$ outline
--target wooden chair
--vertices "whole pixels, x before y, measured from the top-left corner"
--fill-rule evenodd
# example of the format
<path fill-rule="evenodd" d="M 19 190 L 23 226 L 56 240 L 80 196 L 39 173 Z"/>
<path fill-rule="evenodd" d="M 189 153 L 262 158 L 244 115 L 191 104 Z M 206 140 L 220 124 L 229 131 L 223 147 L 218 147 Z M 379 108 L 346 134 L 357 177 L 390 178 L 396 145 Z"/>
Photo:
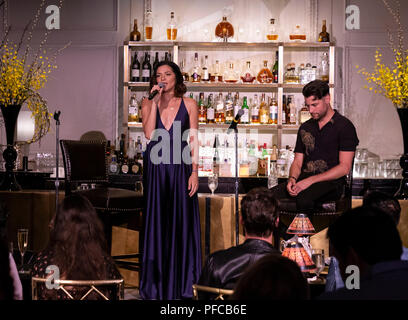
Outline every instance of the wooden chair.
<path fill-rule="evenodd" d="M 32 287 L 32 300 L 39 300 L 40 296 L 40 285 L 43 290 L 55 290 L 55 298 L 60 291 L 68 300 L 87 300 L 90 298 L 108 300 L 124 300 L 124 279 L 110 280 L 54 280 L 53 285 L 58 285 L 58 287 L 54 289 L 46 289 L 46 283 L 48 279 L 44 278 L 33 277 L 31 281 Z M 78 295 L 72 292 L 76 289 L 76 293 L 81 293 Z M 109 294 L 109 290 L 113 293 Z"/>
<path fill-rule="evenodd" d="M 87 198 L 95 208 L 104 225 L 105 234 L 109 250 L 110 250 L 112 241 L 112 225 L 121 226 L 126 225 L 128 229 L 141 232 L 142 227 L 143 193 L 119 188 L 109 188 L 108 163 L 106 154 L 107 146 L 107 142 L 102 140 L 94 141 L 86 141 L 60 140 L 65 172 L 65 194 L 67 195 L 73 192 L 78 192 Z M 140 270 L 141 250 L 139 247 L 139 252 L 135 254 L 112 256 L 116 263 L 121 267 L 136 271 Z M 90 184 L 95 184 L 95 189 L 77 190 L 78 186 L 83 183 Z M 137 258 L 139 261 L 127 261 L 123 259 Z"/>
<path fill-rule="evenodd" d="M 193 289 L 193 299 L 195 300 L 199 300 L 198 294 L 200 291 L 203 292 L 209 293 L 214 295 L 214 298 L 211 300 L 224 300 L 224 296 L 230 296 L 235 292 L 232 290 L 206 286 L 194 284 L 192 285 Z"/>

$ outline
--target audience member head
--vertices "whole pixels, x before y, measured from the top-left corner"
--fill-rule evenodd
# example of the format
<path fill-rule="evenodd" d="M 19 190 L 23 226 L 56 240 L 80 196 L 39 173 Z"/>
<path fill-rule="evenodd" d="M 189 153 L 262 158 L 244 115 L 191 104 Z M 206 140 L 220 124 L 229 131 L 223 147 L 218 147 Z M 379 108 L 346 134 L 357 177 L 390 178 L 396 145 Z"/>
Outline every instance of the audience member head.
<path fill-rule="evenodd" d="M 241 276 L 235 288 L 232 299 L 241 300 L 308 300 L 310 296 L 308 284 L 299 267 L 295 262 L 287 258 L 277 254 L 272 254 L 263 257 L 245 271 Z"/>
<path fill-rule="evenodd" d="M 50 248 L 53 253 L 52 262 L 59 267 L 61 274 L 65 275 L 65 279 L 72 279 L 76 280 L 87 279 L 104 279 L 106 275 L 105 257 L 109 255 L 106 250 L 106 242 L 102 224 L 94 208 L 88 199 L 78 194 L 73 194 L 64 198 L 59 206 L 59 210 L 51 223 L 50 242 Z"/>
<path fill-rule="evenodd" d="M 253 236 L 266 238 L 270 236 L 274 228 L 278 222 L 278 213 L 277 209 L 278 205 L 276 198 L 272 197 L 268 189 L 264 187 L 259 187 L 251 190 L 245 195 L 241 201 L 241 213 L 242 221 L 245 231 L 248 236 Z"/>
<path fill-rule="evenodd" d="M 360 273 L 363 274 L 368 271 L 369 267 L 380 262 L 395 260 L 399 260 L 402 253 L 402 243 L 398 231 L 394 222 L 389 215 L 378 209 L 365 206 L 361 206 L 343 213 L 329 228 L 327 234 L 333 254 L 338 260 L 341 273 L 343 278 L 345 278 L 345 270 L 348 265 L 356 265 L 360 268 Z"/>
<path fill-rule="evenodd" d="M 376 191 L 369 191 L 364 195 L 363 202 L 363 206 L 367 206 L 379 209 L 390 215 L 394 221 L 397 226 L 400 219 L 401 208 L 399 203 L 397 199 L 393 196 L 388 195 L 382 192 Z"/>
<path fill-rule="evenodd" d="M 9 256 L 8 243 L 6 237 L 0 237 L 0 300 L 13 300 L 14 296 L 14 287 L 13 280 L 10 273 L 10 260 Z"/>

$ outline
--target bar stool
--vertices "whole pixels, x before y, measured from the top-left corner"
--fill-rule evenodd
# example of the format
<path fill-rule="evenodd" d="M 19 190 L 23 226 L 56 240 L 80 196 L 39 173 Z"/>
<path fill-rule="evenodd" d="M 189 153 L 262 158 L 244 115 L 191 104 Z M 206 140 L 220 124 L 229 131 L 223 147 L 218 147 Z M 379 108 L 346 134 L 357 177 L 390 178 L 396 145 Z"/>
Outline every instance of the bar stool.
<path fill-rule="evenodd" d="M 79 192 L 89 200 L 95 208 L 99 215 L 103 223 L 108 249 L 111 250 L 112 238 L 112 226 L 121 226 L 126 223 L 127 228 L 141 232 L 142 228 L 143 193 L 124 189 L 109 187 L 108 166 L 106 153 L 107 149 L 107 142 L 102 140 L 98 141 L 88 141 L 60 140 L 65 170 L 65 194 L 67 195 L 73 192 Z M 141 249 L 139 244 L 139 250 L 136 254 L 113 256 L 118 266 L 132 270 L 139 271 L 140 267 L 141 253 Z M 94 188 L 82 190 L 75 189 L 81 184 L 95 184 Z M 138 258 L 138 262 L 122 260 L 129 258 Z"/>
<path fill-rule="evenodd" d="M 332 201 L 328 201 L 315 204 L 313 215 L 309 217 L 311 220 L 313 225 L 316 229 L 316 233 L 320 231 L 329 225 L 339 216 L 345 211 L 351 209 L 352 205 L 352 191 L 353 169 L 353 164 L 349 173 L 346 177 L 346 182 L 343 189 L 342 195 L 339 200 Z M 279 206 L 278 210 L 280 219 L 286 217 L 292 217 L 292 221 L 297 214 L 302 213 L 296 209 L 296 199 L 295 198 L 291 199 L 279 199 Z M 319 217 L 329 217 L 329 223 L 322 228 L 316 228 L 316 224 L 313 219 Z M 280 236 L 279 232 L 274 232 L 274 244 L 275 248 L 279 250 L 280 244 Z"/>

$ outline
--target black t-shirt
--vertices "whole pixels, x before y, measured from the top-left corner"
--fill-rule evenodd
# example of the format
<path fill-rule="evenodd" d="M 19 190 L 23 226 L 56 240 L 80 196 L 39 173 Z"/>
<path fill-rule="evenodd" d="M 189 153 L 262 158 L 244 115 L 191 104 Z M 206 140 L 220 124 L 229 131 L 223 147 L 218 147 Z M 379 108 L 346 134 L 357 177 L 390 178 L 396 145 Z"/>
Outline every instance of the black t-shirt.
<path fill-rule="evenodd" d="M 331 120 L 320 129 L 319 128 L 318 120 L 310 119 L 301 125 L 298 132 L 294 153 L 304 153 L 304 158 L 302 168 L 302 173 L 317 174 L 324 172 L 334 167 L 339 164 L 339 151 L 355 151 L 359 142 L 355 128 L 351 121 L 334 110 L 335 112 Z"/>

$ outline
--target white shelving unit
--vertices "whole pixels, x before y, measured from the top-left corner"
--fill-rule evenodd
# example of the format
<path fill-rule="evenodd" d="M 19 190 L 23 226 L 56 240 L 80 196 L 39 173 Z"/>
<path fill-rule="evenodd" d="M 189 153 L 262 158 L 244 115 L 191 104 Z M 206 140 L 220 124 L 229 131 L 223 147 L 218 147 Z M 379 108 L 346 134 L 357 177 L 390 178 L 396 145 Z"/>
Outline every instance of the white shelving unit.
<path fill-rule="evenodd" d="M 123 48 L 124 63 L 123 70 L 123 81 L 122 85 L 123 91 L 123 132 L 129 133 L 129 130 L 142 130 L 142 123 L 127 123 L 128 115 L 129 92 L 130 90 L 147 94 L 149 84 L 141 82 L 130 82 L 131 51 L 170 51 L 173 61 L 179 64 L 179 58 L 184 52 L 209 51 L 219 52 L 238 51 L 243 58 L 248 54 L 255 51 L 270 55 L 269 61 L 273 60 L 275 56 L 275 51 L 279 51 L 278 72 L 278 76 L 279 82 L 270 84 L 218 83 L 196 83 L 186 82 L 187 91 L 194 92 L 255 92 L 266 93 L 277 92 L 278 102 L 278 125 L 240 125 L 240 130 L 257 129 L 263 132 L 267 132 L 277 135 L 277 144 L 280 149 L 282 145 L 282 134 L 291 133 L 296 133 L 299 126 L 282 124 L 282 115 L 283 95 L 287 93 L 300 93 L 304 85 L 300 84 L 289 84 L 283 83 L 284 65 L 284 56 L 285 52 L 296 51 L 304 51 L 312 53 L 317 51 L 328 52 L 330 69 L 329 70 L 329 82 L 331 98 L 331 102 L 333 106 L 335 83 L 334 84 L 335 74 L 335 47 L 333 43 L 289 43 L 285 42 L 275 43 L 271 43 L 225 42 L 194 42 L 165 41 L 161 42 L 125 42 Z M 226 129 L 229 125 L 205 124 L 200 124 L 200 129 Z"/>

